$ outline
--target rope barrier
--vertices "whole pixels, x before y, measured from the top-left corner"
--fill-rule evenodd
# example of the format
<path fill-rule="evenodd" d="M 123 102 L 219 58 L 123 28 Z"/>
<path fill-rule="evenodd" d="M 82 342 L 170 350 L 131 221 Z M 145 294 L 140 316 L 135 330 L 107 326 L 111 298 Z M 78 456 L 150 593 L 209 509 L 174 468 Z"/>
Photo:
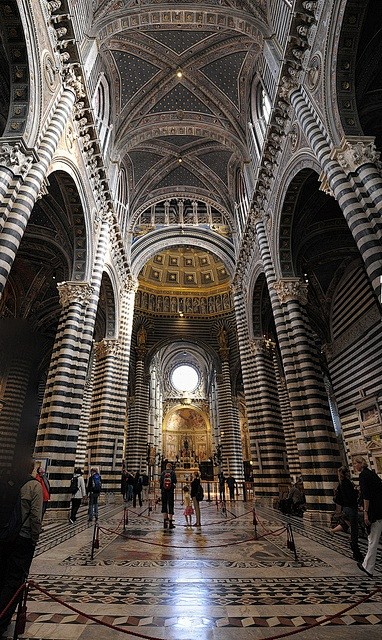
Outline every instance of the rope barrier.
<path fill-rule="evenodd" d="M 148 636 L 132 630 L 130 627 L 127 629 L 101 620 L 92 615 L 85 613 L 76 607 L 65 602 L 42 587 L 37 582 L 30 580 L 29 582 L 22 584 L 4 611 L 8 609 L 20 593 L 24 590 L 25 598 L 25 614 L 26 612 L 26 598 L 28 594 L 28 587 L 33 588 L 64 607 L 88 620 L 100 625 L 127 635 L 131 635 L 148 640 L 162 640 L 155 636 Z M 373 597 L 377 594 L 382 592 L 382 588 L 378 587 L 372 591 L 355 603 L 349 605 L 337 612 L 315 621 L 289 631 L 279 634 L 271 636 L 267 636 L 266 640 L 279 640 L 282 638 L 289 637 L 316 627 L 325 625 L 333 620 L 342 616 L 349 611 L 359 606 Z M 25 628 L 21 631 L 15 630 L 15 634 L 14 639 L 16 640 L 18 633 L 24 633 Z M 1 615 L 5 612 L 1 612 Z"/>
<path fill-rule="evenodd" d="M 25 583 L 23 583 L 17 590 L 14 595 L 5 607 L 0 613 L 0 619 L 3 618 L 20 594 L 20 593 L 24 591 L 25 587 Z"/>
<path fill-rule="evenodd" d="M 166 544 L 159 542 L 152 541 L 137 537 L 126 535 L 126 532 L 120 532 L 99 526 L 99 531 L 107 533 L 113 533 L 125 539 L 143 543 L 145 544 L 167 548 L 193 549 L 196 545 L 182 545 Z M 278 536 L 287 530 L 287 526 L 279 527 L 281 528 L 271 532 L 266 532 L 265 535 L 252 537 L 245 540 L 229 542 L 223 544 L 203 546 L 203 549 L 222 548 L 230 546 L 259 540 L 266 537 L 268 535 Z"/>

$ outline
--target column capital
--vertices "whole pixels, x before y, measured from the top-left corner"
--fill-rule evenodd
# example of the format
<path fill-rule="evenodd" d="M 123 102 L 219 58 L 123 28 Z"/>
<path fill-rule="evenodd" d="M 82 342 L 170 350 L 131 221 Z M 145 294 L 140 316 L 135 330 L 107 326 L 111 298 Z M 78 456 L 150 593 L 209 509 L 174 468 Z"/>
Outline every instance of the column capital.
<path fill-rule="evenodd" d="M 20 175 L 22 178 L 27 173 L 33 161 L 33 153 L 26 153 L 23 149 L 21 143 L 17 142 L 13 144 L 9 142 L 2 142 L 0 149 L 0 164 L 10 169 L 14 175 Z"/>
<path fill-rule="evenodd" d="M 258 337 L 249 339 L 249 346 L 250 350 L 253 355 L 257 355 L 261 353 L 271 353 L 275 347 L 275 343 L 270 338 L 264 337 Z"/>
<path fill-rule="evenodd" d="M 81 75 L 76 75 L 74 69 L 70 66 L 65 66 L 63 74 L 63 80 L 65 85 L 73 90 L 77 98 L 77 99 L 84 98 L 86 95 L 84 87 L 83 80 Z"/>
<path fill-rule="evenodd" d="M 94 288 L 87 282 L 78 282 L 69 281 L 58 283 L 57 285 L 60 303 L 63 308 L 73 303 L 78 303 L 84 306 L 88 305 L 94 292 Z"/>
<path fill-rule="evenodd" d="M 249 214 L 249 218 L 250 224 L 256 225 L 264 220 L 264 213 L 260 208 L 256 207 L 251 207 Z"/>
<path fill-rule="evenodd" d="M 134 278 L 134 277 L 130 275 L 125 277 L 121 283 L 121 288 L 120 286 L 121 294 L 136 293 L 139 287 L 139 283 L 138 279 Z"/>
<path fill-rule="evenodd" d="M 300 84 L 298 80 L 298 71 L 292 68 L 288 69 L 289 73 L 293 72 L 295 75 L 282 76 L 281 80 L 281 84 L 279 94 L 282 99 L 289 101 L 291 94 L 295 91 L 299 89 Z"/>
<path fill-rule="evenodd" d="M 324 171 L 323 170 L 319 176 L 320 187 L 318 188 L 326 194 L 331 196 L 335 198 L 334 193 L 331 188 L 329 182 L 328 177 Z"/>
<path fill-rule="evenodd" d="M 361 166 L 368 163 L 375 164 L 380 171 L 382 167 L 380 159 L 380 153 L 376 150 L 375 141 L 375 137 L 371 136 L 348 136 L 342 138 L 340 146 L 333 149 L 331 153 L 331 158 L 337 160 L 343 170 L 348 173 L 355 172 Z"/>
<path fill-rule="evenodd" d="M 278 296 L 280 303 L 283 304 L 293 300 L 297 300 L 300 304 L 305 305 L 307 304 L 307 293 L 308 285 L 299 278 L 285 278 L 277 281 L 273 284 L 273 288 L 274 288 Z"/>
<path fill-rule="evenodd" d="M 242 296 L 243 294 L 243 276 L 241 273 L 237 273 L 234 278 L 233 282 L 230 285 L 230 289 L 233 296 Z"/>
<path fill-rule="evenodd" d="M 102 339 L 101 341 L 94 344 L 94 351 L 97 359 L 100 359 L 104 357 L 110 356 L 114 356 L 118 355 L 121 351 L 121 345 L 119 340 L 115 339 Z"/>

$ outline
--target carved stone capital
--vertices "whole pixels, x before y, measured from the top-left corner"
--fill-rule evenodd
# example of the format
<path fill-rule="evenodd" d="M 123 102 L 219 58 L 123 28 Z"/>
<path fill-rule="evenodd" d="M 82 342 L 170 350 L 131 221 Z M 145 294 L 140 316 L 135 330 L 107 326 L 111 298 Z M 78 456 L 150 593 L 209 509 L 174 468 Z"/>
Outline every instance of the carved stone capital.
<path fill-rule="evenodd" d="M 230 290 L 233 296 L 242 296 L 243 294 L 243 287 L 242 274 L 236 274 L 236 275 L 233 281 L 230 285 Z"/>
<path fill-rule="evenodd" d="M 85 91 L 81 75 L 76 75 L 74 71 L 73 67 L 65 67 L 63 74 L 63 80 L 65 85 L 72 88 L 76 95 L 77 99 L 85 98 Z"/>
<path fill-rule="evenodd" d="M 382 166 L 380 159 L 380 154 L 376 149 L 374 142 L 375 138 L 371 136 L 366 136 L 362 137 L 356 136 L 350 136 L 342 138 L 340 146 L 333 149 L 331 153 L 331 158 L 336 159 L 345 172 L 349 173 L 354 172 L 361 166 L 367 163 L 372 163 L 376 165 L 379 170 L 381 170 Z"/>
<path fill-rule="evenodd" d="M 265 340 L 262 338 L 255 338 L 249 340 L 249 347 L 251 354 L 255 356 L 265 352 Z"/>
<path fill-rule="evenodd" d="M 28 155 L 23 152 L 20 143 L 15 143 L 14 145 L 4 142 L 0 148 L 0 165 L 10 168 L 15 175 L 19 175 L 22 177 L 27 173 L 33 161 L 32 155 Z"/>
<path fill-rule="evenodd" d="M 90 302 L 95 289 L 86 282 L 62 282 L 57 284 L 59 294 L 60 306 L 65 307 L 75 303 L 82 304 L 85 308 Z"/>
<path fill-rule="evenodd" d="M 278 295 L 279 301 L 283 304 L 293 300 L 297 300 L 301 305 L 307 305 L 307 293 L 308 285 L 299 278 L 285 278 L 280 280 L 273 284 L 273 287 Z"/>
<path fill-rule="evenodd" d="M 328 178 L 326 174 L 322 172 L 319 177 L 320 187 L 319 189 L 324 192 L 324 193 L 333 197 L 334 197 L 334 194 L 329 184 Z"/>
<path fill-rule="evenodd" d="M 110 356 L 116 356 L 120 354 L 121 350 L 121 345 L 119 341 L 115 339 L 103 339 L 94 345 L 94 351 L 97 359 L 101 359 Z"/>
<path fill-rule="evenodd" d="M 125 294 L 136 293 L 139 287 L 139 283 L 137 279 L 136 279 L 131 276 L 127 276 L 123 281 L 121 284 L 121 294 Z"/>
<path fill-rule="evenodd" d="M 281 85 L 279 93 L 280 97 L 285 100 L 289 102 L 291 94 L 298 89 L 299 85 L 297 73 L 292 76 L 294 77 L 287 76 L 283 76 L 281 80 Z"/>
<path fill-rule="evenodd" d="M 113 212 L 110 208 L 110 207 L 109 203 L 106 203 L 101 209 L 99 213 L 100 221 L 105 224 L 107 224 L 111 227 L 113 225 L 114 221 L 114 217 Z"/>
<path fill-rule="evenodd" d="M 255 226 L 259 223 L 263 221 L 263 212 L 260 208 L 256 207 L 252 207 L 249 213 L 249 218 L 250 224 Z"/>

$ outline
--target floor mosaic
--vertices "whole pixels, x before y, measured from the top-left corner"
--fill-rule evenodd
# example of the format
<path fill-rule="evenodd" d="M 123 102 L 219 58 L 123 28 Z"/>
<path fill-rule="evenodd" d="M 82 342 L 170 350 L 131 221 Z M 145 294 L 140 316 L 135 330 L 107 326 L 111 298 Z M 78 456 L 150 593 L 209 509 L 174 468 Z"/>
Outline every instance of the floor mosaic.
<path fill-rule="evenodd" d="M 92 549 L 94 528 L 86 522 L 86 513 L 82 514 L 74 526 L 67 523 L 47 523 L 31 568 L 31 578 L 42 591 L 32 586 L 28 600 L 27 624 L 23 640 L 108 640 L 139 637 L 154 640 L 256 640 L 278 637 L 295 629 L 297 640 L 342 640 L 346 629 L 346 640 L 382 638 L 382 575 L 378 570 L 374 579 L 365 578 L 351 558 L 348 536 L 331 536 L 324 527 L 296 518 L 289 519 L 269 508 L 257 508 L 258 523 L 255 530 L 252 511 L 244 503 L 234 503 L 224 517 L 210 504 L 202 504 L 202 529 L 184 527 L 181 504 L 176 505 L 176 530 L 163 532 L 161 514 L 129 510 L 128 522 L 121 506 L 102 507 L 100 517 L 99 548 Z M 298 559 L 287 545 L 286 526 L 291 521 Z"/>

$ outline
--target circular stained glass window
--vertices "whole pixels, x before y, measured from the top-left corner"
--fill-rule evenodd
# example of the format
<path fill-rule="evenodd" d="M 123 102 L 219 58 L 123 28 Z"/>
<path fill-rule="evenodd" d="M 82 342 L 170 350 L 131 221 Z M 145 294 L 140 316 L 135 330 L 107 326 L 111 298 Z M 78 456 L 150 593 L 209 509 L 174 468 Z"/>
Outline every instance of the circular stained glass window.
<path fill-rule="evenodd" d="M 189 365 L 180 365 L 173 370 L 171 377 L 171 381 L 173 386 L 177 391 L 182 392 L 190 392 L 195 390 L 198 385 L 199 381 L 199 377 L 198 373 L 195 368 Z"/>

